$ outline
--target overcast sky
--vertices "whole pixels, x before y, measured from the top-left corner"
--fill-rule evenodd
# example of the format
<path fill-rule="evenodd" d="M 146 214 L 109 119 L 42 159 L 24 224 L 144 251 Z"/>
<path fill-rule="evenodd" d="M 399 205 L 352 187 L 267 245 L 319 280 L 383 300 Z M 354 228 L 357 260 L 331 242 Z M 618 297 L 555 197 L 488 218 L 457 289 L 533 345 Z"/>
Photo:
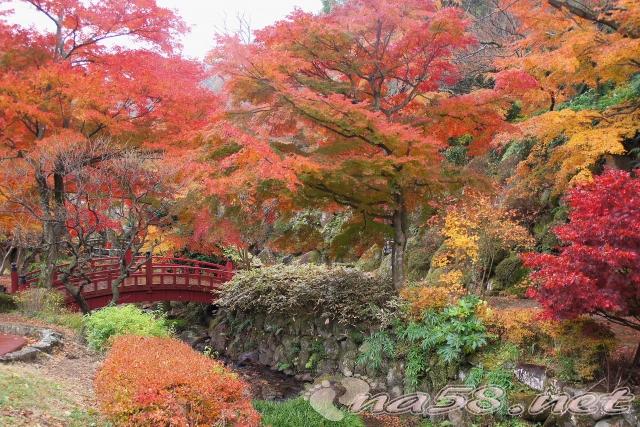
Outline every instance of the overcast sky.
<path fill-rule="evenodd" d="M 322 6 L 320 0 L 157 0 L 158 4 L 165 7 L 176 9 L 178 13 L 191 27 L 191 33 L 187 35 L 183 41 L 185 54 L 192 57 L 203 58 L 207 51 L 211 49 L 215 32 L 226 27 L 232 29 L 237 28 L 236 19 L 237 14 L 245 16 L 250 23 L 253 30 L 266 26 L 286 16 L 296 7 L 311 12 L 318 12 Z M 18 0 L 9 1 L 9 7 L 15 9 L 15 16 L 10 20 L 30 25 L 49 25 L 45 18 L 41 18 L 32 6 Z"/>

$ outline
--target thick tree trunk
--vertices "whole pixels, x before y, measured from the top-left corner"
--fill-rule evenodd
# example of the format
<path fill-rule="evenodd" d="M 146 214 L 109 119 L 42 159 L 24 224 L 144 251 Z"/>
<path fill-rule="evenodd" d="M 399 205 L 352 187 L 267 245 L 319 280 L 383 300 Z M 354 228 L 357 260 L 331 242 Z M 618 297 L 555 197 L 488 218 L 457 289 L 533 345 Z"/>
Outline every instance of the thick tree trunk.
<path fill-rule="evenodd" d="M 44 230 L 44 238 L 46 255 L 45 256 L 45 263 L 41 272 L 43 285 L 50 288 L 54 286 L 54 276 L 55 268 L 58 256 L 58 247 L 55 234 L 55 226 L 53 221 L 45 223 Z"/>
<path fill-rule="evenodd" d="M 50 208 L 49 189 L 45 181 L 38 180 L 38 183 L 45 188 L 40 188 L 40 193 L 45 195 L 41 196 L 46 212 L 50 213 L 45 220 L 44 229 L 44 236 L 46 252 L 45 265 L 42 278 L 46 287 L 54 287 L 54 275 L 55 267 L 59 257 L 59 250 L 62 238 L 65 234 L 66 210 L 64 203 L 65 194 L 64 177 L 61 172 L 55 172 L 54 177 L 53 200 L 53 209 Z M 61 170 L 63 166 L 57 166 Z"/>
<path fill-rule="evenodd" d="M 109 304 L 110 306 L 114 306 L 117 305 L 120 295 L 119 288 L 124 279 L 121 275 L 119 278 L 113 281 L 111 286 L 112 294 L 112 298 Z"/>
<path fill-rule="evenodd" d="M 399 196 L 397 208 L 393 213 L 392 224 L 394 236 L 392 251 L 392 278 L 393 284 L 396 290 L 399 290 L 403 288 L 405 279 L 404 266 L 405 253 L 407 241 L 407 222 L 408 222 L 406 210 L 402 196 Z"/>
<path fill-rule="evenodd" d="M 90 314 L 91 310 L 81 293 L 81 287 L 77 287 L 66 283 L 64 285 L 66 290 L 71 295 L 83 314 Z"/>
<path fill-rule="evenodd" d="M 45 259 L 45 264 L 42 273 L 42 279 L 45 286 L 50 287 L 54 287 L 54 274 L 60 253 L 60 249 L 61 241 L 65 233 L 64 225 L 64 221 L 60 216 L 64 212 L 57 212 L 56 217 L 45 222 L 44 227 Z"/>
<path fill-rule="evenodd" d="M 81 310 L 83 314 L 88 314 L 91 310 L 87 303 L 82 294 L 82 290 L 84 285 L 76 286 L 72 284 L 70 280 L 80 265 L 77 258 L 69 264 L 69 265 L 67 270 L 62 272 L 61 277 L 61 281 L 63 285 L 66 290 L 73 298 L 75 302 Z"/>

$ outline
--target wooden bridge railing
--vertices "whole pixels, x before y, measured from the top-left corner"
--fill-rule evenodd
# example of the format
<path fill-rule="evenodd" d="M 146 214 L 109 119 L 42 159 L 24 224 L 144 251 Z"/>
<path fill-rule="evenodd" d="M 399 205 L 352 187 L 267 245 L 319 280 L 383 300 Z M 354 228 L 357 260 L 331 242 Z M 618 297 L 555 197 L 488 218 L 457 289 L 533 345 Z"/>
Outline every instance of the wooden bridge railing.
<path fill-rule="evenodd" d="M 233 277 L 234 272 L 232 263 L 228 262 L 224 265 L 188 259 L 188 258 L 136 256 L 133 265 L 141 265 L 141 267 L 130 272 L 118 288 L 120 296 L 119 302 L 148 302 L 176 300 L 211 303 L 218 288 Z M 81 277 L 69 278 L 69 283 L 77 286 L 82 285 L 82 295 L 91 309 L 98 308 L 108 304 L 112 297 L 112 284 L 120 276 L 119 258 L 115 257 L 92 258 L 88 273 Z M 40 277 L 40 271 L 33 271 L 21 276 L 13 265 L 9 293 L 18 292 L 36 284 Z M 60 280 L 60 272 L 54 271 L 54 287 L 66 292 L 64 285 Z M 73 298 L 67 292 L 67 304 L 75 305 Z"/>

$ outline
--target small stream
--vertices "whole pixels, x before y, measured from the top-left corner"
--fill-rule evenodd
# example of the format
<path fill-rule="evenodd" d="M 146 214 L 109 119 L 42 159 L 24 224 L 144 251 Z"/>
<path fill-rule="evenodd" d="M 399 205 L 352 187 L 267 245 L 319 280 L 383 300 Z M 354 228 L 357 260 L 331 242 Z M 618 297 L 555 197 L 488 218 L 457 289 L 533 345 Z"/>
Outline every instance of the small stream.
<path fill-rule="evenodd" d="M 278 401 L 285 400 L 299 396 L 308 382 L 300 380 L 292 376 L 257 363 L 256 359 L 249 357 L 243 360 L 236 361 L 222 355 L 216 355 L 216 359 L 223 363 L 227 367 L 238 374 L 250 387 L 253 398 L 259 400 Z M 177 334 L 179 338 L 190 345 L 197 351 L 205 353 L 207 349 L 207 342 L 209 338 L 205 327 L 197 324 L 190 327 L 182 328 Z M 211 307 L 206 307 L 206 316 L 212 316 Z M 180 315 L 173 314 L 168 317 L 171 319 L 180 319 Z M 158 307 L 153 308 L 167 311 L 166 307 Z M 202 321 L 206 325 L 208 322 Z"/>
<path fill-rule="evenodd" d="M 230 369 L 239 374 L 247 383 L 250 387 L 253 398 L 260 400 L 279 401 L 297 397 L 304 390 L 306 382 L 298 380 L 294 377 L 251 362 L 243 363 L 236 363 L 225 358 L 219 359 Z"/>

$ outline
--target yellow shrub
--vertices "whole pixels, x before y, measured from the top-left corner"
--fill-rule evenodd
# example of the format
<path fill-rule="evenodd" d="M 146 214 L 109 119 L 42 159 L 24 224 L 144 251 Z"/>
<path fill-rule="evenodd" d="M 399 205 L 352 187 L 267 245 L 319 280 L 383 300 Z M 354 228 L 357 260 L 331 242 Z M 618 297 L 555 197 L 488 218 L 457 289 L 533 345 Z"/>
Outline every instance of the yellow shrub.
<path fill-rule="evenodd" d="M 553 349 L 559 364 L 558 369 L 560 376 L 568 380 L 589 381 L 596 379 L 603 365 L 604 358 L 615 346 L 615 336 L 607 326 L 592 319 L 586 317 L 567 321 L 559 322 L 553 332 Z"/>
<path fill-rule="evenodd" d="M 607 327 L 589 318 L 561 321 L 546 320 L 539 317 L 540 310 L 533 308 L 489 309 L 485 314 L 479 313 L 491 332 L 499 336 L 502 340 L 513 344 L 519 347 L 554 360 L 554 369 L 560 378 L 569 381 L 589 381 L 596 378 L 602 366 L 603 358 L 614 346 L 615 342 L 614 337 Z"/>
<path fill-rule="evenodd" d="M 513 344 L 520 346 L 534 342 L 550 341 L 551 333 L 555 330 L 557 322 L 539 319 L 540 310 L 533 308 L 512 308 L 510 309 L 495 309 L 491 311 L 491 314 L 485 321 L 493 332 L 504 340 Z"/>
<path fill-rule="evenodd" d="M 401 295 L 409 304 L 412 316 L 419 317 L 427 310 L 432 309 L 442 309 L 447 306 L 456 303 L 460 297 L 464 295 L 465 291 L 462 285 L 458 283 L 451 286 L 431 286 L 424 283 L 408 288 L 402 291 Z"/>

